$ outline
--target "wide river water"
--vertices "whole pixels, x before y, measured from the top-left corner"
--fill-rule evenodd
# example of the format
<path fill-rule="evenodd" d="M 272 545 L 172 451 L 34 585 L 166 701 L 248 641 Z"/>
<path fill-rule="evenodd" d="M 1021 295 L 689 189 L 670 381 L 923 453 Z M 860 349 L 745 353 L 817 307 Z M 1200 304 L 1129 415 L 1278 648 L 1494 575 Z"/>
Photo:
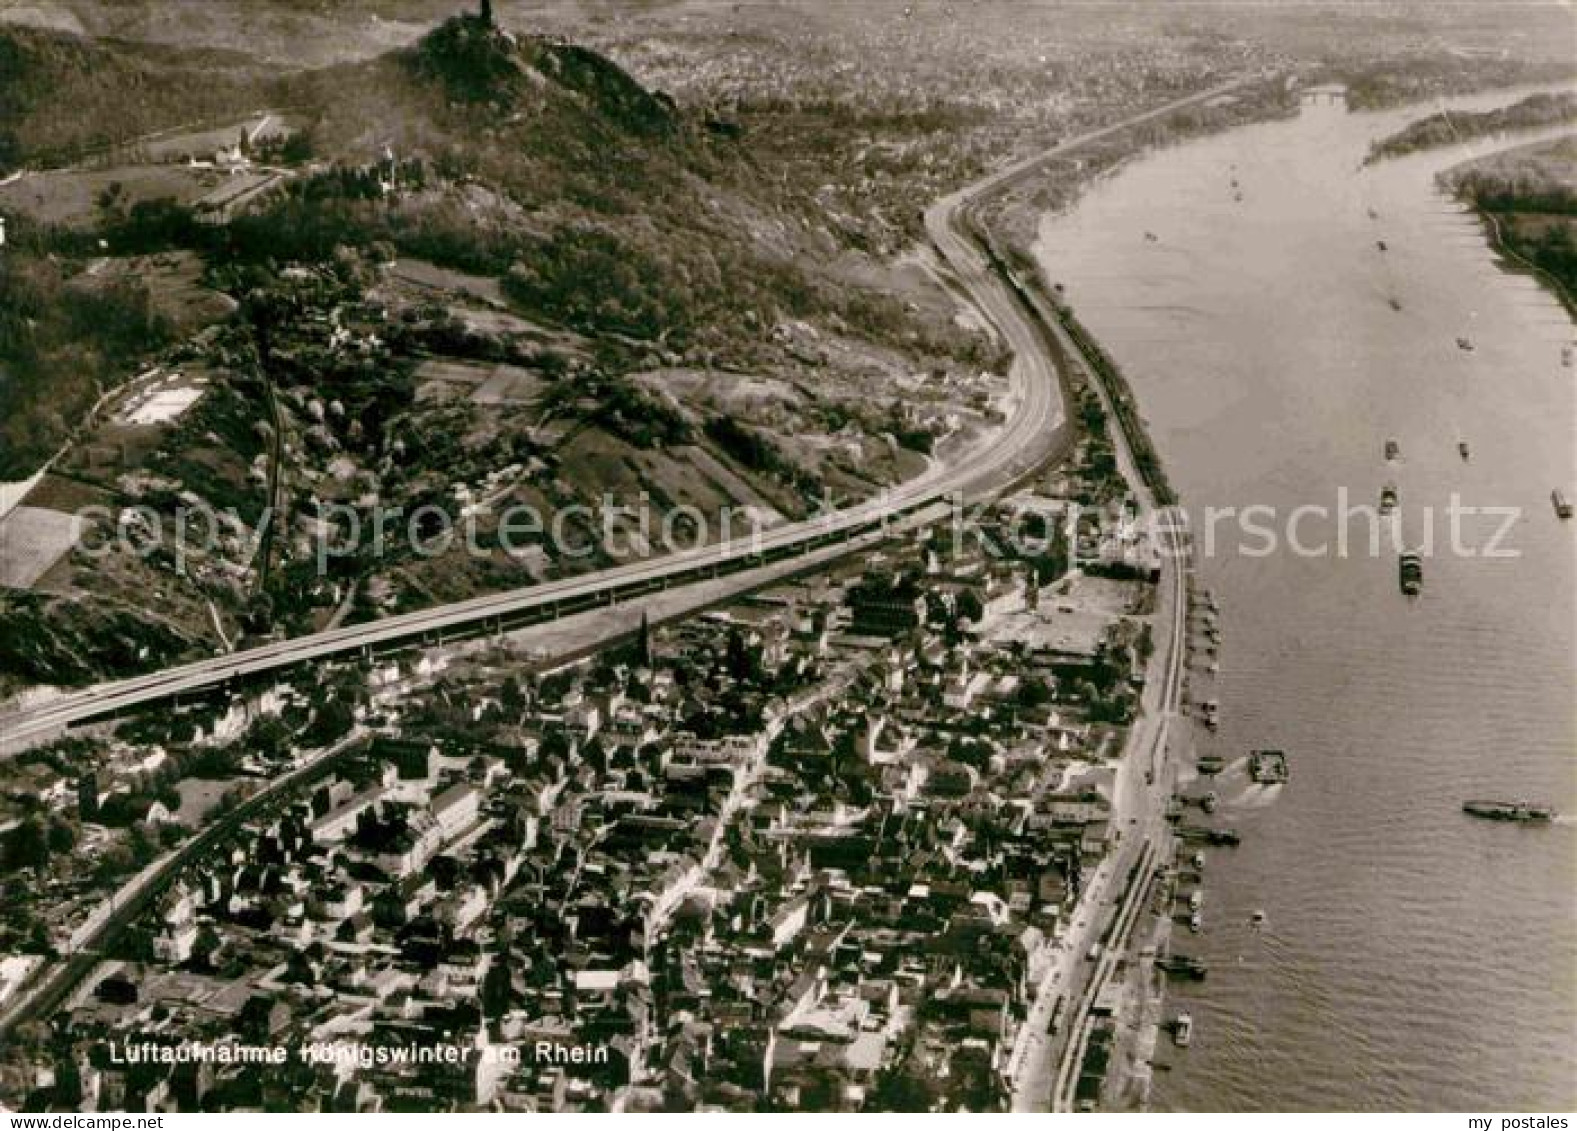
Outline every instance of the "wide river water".
<path fill-rule="evenodd" d="M 1558 303 L 1532 280 L 1500 269 L 1475 219 L 1433 186 L 1435 172 L 1507 141 L 1439 150 L 1360 169 L 1368 143 L 1434 107 L 1355 115 L 1337 103 L 1151 154 L 1095 185 L 1070 213 L 1044 218 L 1038 252 L 1048 276 L 1127 372 L 1171 478 L 1198 526 L 1205 507 L 1271 506 L 1283 545 L 1269 556 L 1250 556 L 1265 543 L 1224 519 L 1198 576 L 1221 603 L 1219 674 L 1201 653 L 1190 670 L 1193 699 L 1219 699 L 1222 723 L 1197 744 L 1234 762 L 1217 786 L 1242 847 L 1207 851 L 1203 933 L 1179 932 L 1173 946 L 1210 962 L 1207 982 L 1170 987 L 1168 1009 L 1192 1012 L 1196 1039 L 1186 1051 L 1162 1042 L 1152 1108 L 1493 1110 L 1577 1107 L 1577 827 L 1565 818 L 1543 828 L 1473 820 L 1459 811 L 1465 797 L 1528 798 L 1577 812 L 1577 522 L 1560 522 L 1550 502 L 1553 487 L 1577 499 L 1577 371 L 1561 361 L 1574 327 Z M 1336 520 L 1307 515 L 1297 530 L 1308 555 L 1285 546 L 1286 518 L 1298 506 L 1373 505 L 1386 483 L 1399 491 L 1406 542 L 1423 543 L 1426 512 L 1435 511 L 1436 535 L 1418 600 L 1399 594 L 1396 553 L 1387 542 L 1371 555 L 1367 523 L 1352 524 L 1348 557 L 1336 553 Z M 1463 518 L 1462 555 L 1452 550 L 1447 510 L 1454 492 L 1465 506 L 1518 508 L 1498 558 L 1483 556 L 1499 517 Z M 1248 784 L 1241 759 L 1260 746 L 1289 752 L 1291 783 L 1269 789 Z M 1465 108 L 1513 101 L 1506 93 L 1450 103 Z M 1394 463 L 1382 455 L 1388 437 L 1401 447 Z"/>

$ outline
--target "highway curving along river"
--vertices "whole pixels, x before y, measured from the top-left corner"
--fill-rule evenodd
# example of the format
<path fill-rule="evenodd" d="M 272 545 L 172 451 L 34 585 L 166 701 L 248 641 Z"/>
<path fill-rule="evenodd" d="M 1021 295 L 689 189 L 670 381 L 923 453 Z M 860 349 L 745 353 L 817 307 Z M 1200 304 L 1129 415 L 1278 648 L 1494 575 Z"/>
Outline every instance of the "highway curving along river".
<path fill-rule="evenodd" d="M 988 263 L 964 222 L 973 203 L 1037 169 L 1041 163 L 1089 141 L 1217 95 L 1239 84 L 1235 81 L 1181 98 L 1138 116 L 1070 140 L 991 176 L 933 206 L 926 214 L 927 231 L 949 269 L 1014 350 L 1011 397 L 1016 411 L 1006 425 L 982 445 L 950 464 L 940 464 L 882 497 L 830 515 L 779 527 L 752 541 L 704 547 L 565 580 L 519 589 L 269 644 L 91 688 L 0 717 L 0 756 L 58 736 L 73 725 L 246 677 L 377 648 L 508 626 L 576 602 L 621 600 L 713 575 L 720 569 L 738 571 L 805 551 L 952 497 L 972 499 L 1001 489 L 1045 460 L 1058 447 L 1065 418 L 1055 367 L 1034 317 Z"/>
<path fill-rule="evenodd" d="M 1201 650 L 1191 672 L 1191 696 L 1220 700 L 1220 731 L 1200 737 L 1199 752 L 1224 756 L 1221 820 L 1243 831 L 1243 847 L 1209 854 L 1210 923 L 1187 948 L 1209 962 L 1209 981 L 1169 989 L 1196 1024 L 1188 1050 L 1161 1049 L 1151 1106 L 1195 1110 L 1571 1110 L 1577 1102 L 1577 828 L 1565 818 L 1539 829 L 1464 818 L 1463 797 L 1523 797 L 1576 811 L 1577 527 L 1552 513 L 1551 488 L 1573 493 L 1577 370 L 1561 364 L 1573 322 L 1537 282 L 1499 267 L 1474 216 L 1434 188 L 1435 171 L 1518 139 L 1496 139 L 1360 167 L 1370 141 L 1436 109 L 1432 105 L 1364 115 L 1321 104 L 1291 120 L 1255 125 L 1154 153 L 1100 183 L 1069 213 L 1044 220 L 1038 252 L 1047 274 L 1129 377 L 1167 471 L 1193 516 L 1200 581 L 1221 599 L 1219 674 Z M 1288 544 L 1285 521 L 1300 506 L 1374 505 L 1386 484 L 1396 487 L 1407 542 L 1423 542 L 1429 507 L 1437 525 L 1420 598 L 1399 594 L 1395 549 L 1369 556 L 1366 525 L 1354 524 L 1349 555 L 1339 555 L 1334 526 L 1310 511 L 1297 531 L 1306 554 Z M 1506 558 L 1452 553 L 1447 512 L 1454 492 L 1465 505 L 1512 508 Z M 1231 517 L 1218 524 L 1213 553 L 1203 540 L 1203 508 L 1268 506 L 1284 541 L 1270 554 Z M 1287 750 L 1292 778 L 1285 786 L 1252 786 L 1242 761 L 1260 746 Z M 1464 545 L 1483 551 L 1502 519 L 1493 513 L 1464 520 Z M 1478 108 L 1514 102 L 1520 91 L 1453 101 Z"/>

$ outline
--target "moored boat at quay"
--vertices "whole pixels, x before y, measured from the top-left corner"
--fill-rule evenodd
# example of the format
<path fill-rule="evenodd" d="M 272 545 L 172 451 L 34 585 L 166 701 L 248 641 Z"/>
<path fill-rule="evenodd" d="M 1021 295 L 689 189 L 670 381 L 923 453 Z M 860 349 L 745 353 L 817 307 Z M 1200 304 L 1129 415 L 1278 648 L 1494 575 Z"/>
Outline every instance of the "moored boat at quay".
<path fill-rule="evenodd" d="M 1203 826 L 1181 826 L 1177 834 L 1185 841 L 1192 843 L 1200 843 L 1224 846 L 1235 846 L 1241 843 L 1241 836 L 1233 828 L 1214 828 Z"/>
<path fill-rule="evenodd" d="M 1556 815 L 1552 807 L 1540 805 L 1534 805 L 1524 801 L 1511 802 L 1495 800 L 1468 800 L 1463 803 L 1463 811 L 1469 815 L 1486 819 L 1527 823 L 1541 823 L 1551 821 Z"/>
<path fill-rule="evenodd" d="M 1209 967 L 1201 960 L 1187 955 L 1175 954 L 1159 956 L 1156 960 L 1156 967 L 1170 975 L 1202 982 L 1207 976 Z"/>

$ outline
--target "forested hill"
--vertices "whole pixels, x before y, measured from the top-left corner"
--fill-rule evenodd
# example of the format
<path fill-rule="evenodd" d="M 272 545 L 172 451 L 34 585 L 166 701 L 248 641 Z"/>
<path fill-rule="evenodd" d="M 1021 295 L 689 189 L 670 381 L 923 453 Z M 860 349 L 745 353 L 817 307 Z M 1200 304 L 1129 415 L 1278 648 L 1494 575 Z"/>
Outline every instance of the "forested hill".
<path fill-rule="evenodd" d="M 244 113 L 269 97 L 276 84 L 266 69 L 244 54 L 92 39 L 49 30 L 0 25 L 0 176 L 24 162 L 34 166 L 59 164 L 154 131 Z"/>
<path fill-rule="evenodd" d="M 956 300 L 925 267 L 872 253 L 869 232 L 891 229 L 875 209 L 827 208 L 820 169 L 791 172 L 756 132 L 677 105 L 599 53 L 559 38 L 497 25 L 472 7 L 389 51 L 324 67 L 262 73 L 255 61 L 191 52 L 192 65 L 160 71 L 167 52 L 29 30 L 6 40 L 25 52 L 30 96 L 13 98 L 11 153 L 25 167 L 0 188 L 10 241 L 0 261 L 0 479 L 24 478 L 60 451 L 31 504 L 73 509 L 84 500 L 148 504 L 175 524 L 175 501 L 199 498 L 249 528 L 278 497 L 298 517 L 351 497 L 414 510 L 469 497 L 521 501 L 545 514 L 585 510 L 612 496 L 698 512 L 803 517 L 824 498 L 865 499 L 922 470 L 935 445 L 970 443 L 998 420 L 1006 352 L 985 328 L 958 319 Z M 222 635 L 307 632 L 335 617 L 374 617 L 616 562 L 617 547 L 587 559 L 536 546 L 529 568 L 505 554 L 367 557 L 323 578 L 294 529 L 283 527 L 268 569 L 240 556 L 202 579 L 174 575 L 162 559 L 98 561 L 67 553 L 21 597 L 0 596 L 0 636 L 40 646 L 0 657 L 0 680 L 78 683 L 202 653 Z M 205 390 L 177 423 L 133 427 L 113 394 L 94 419 L 86 412 L 105 392 L 169 379 Z M 90 110 L 78 120 L 38 92 L 49 82 Z M 108 609 L 147 631 L 100 633 Z M 154 93 L 136 114 L 115 115 L 144 88 Z M 129 635 L 140 641 L 133 655 L 105 643 Z M 159 608 L 136 611 L 157 590 Z"/>

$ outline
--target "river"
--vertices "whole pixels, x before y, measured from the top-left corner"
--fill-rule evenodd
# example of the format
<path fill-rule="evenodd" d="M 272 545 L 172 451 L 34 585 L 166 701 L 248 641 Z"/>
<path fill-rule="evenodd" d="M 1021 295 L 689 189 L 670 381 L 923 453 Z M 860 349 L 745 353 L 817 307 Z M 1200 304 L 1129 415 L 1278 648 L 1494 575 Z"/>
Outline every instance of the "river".
<path fill-rule="evenodd" d="M 1174 946 L 1210 962 L 1207 982 L 1170 987 L 1168 1009 L 1192 1012 L 1196 1039 L 1186 1051 L 1162 1042 L 1151 1107 L 1166 1110 L 1496 1110 L 1577 1107 L 1577 825 L 1522 826 L 1476 821 L 1458 811 L 1464 797 L 1530 798 L 1577 812 L 1577 623 L 1574 524 L 1553 514 L 1551 488 L 1576 498 L 1577 371 L 1561 363 L 1574 327 L 1558 303 L 1532 280 L 1499 269 L 1475 218 L 1434 188 L 1433 173 L 1504 141 L 1430 152 L 1359 169 L 1367 144 L 1434 107 L 1357 114 L 1336 103 L 1150 154 L 1100 182 L 1069 212 L 1043 219 L 1037 252 L 1048 276 L 1127 373 L 1172 481 L 1198 526 L 1205 507 L 1336 505 L 1338 489 L 1371 506 L 1387 482 L 1399 490 L 1406 542 L 1422 542 L 1424 514 L 1432 507 L 1438 531 L 1418 600 L 1399 594 L 1395 549 L 1369 552 L 1367 526 L 1356 524 L 1350 552 L 1246 554 L 1264 544 L 1226 520 L 1198 575 L 1221 603 L 1220 673 L 1192 664 L 1191 696 L 1220 700 L 1221 729 L 1197 745 L 1233 760 L 1220 782 L 1224 820 L 1244 833 L 1242 848 L 1207 850 L 1203 933 L 1176 935 Z M 1444 514 L 1454 492 L 1468 505 L 1518 508 L 1503 544 L 1515 557 L 1486 556 L 1499 516 L 1466 518 L 1462 542 L 1475 556 L 1452 553 Z M 1286 787 L 1250 786 L 1241 759 L 1259 746 L 1286 749 L 1293 773 Z M 1299 528 L 1303 546 L 1317 550 L 1338 525 L 1312 516 Z M 1513 101 L 1506 92 L 1451 103 L 1475 108 Z M 1383 459 L 1386 438 L 1399 442 L 1400 460 Z"/>

